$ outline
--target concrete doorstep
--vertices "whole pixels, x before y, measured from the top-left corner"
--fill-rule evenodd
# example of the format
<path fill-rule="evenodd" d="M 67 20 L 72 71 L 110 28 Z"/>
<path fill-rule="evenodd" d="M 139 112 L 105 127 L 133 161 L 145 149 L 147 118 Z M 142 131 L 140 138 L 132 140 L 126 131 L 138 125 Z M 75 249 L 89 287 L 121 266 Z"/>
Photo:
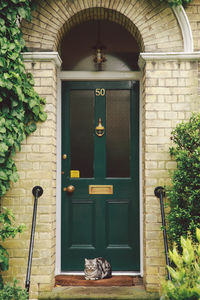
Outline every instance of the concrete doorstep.
<path fill-rule="evenodd" d="M 146 292 L 143 286 L 121 287 L 79 287 L 70 286 L 66 287 L 56 287 L 50 292 L 41 292 L 38 299 L 40 300 L 55 299 L 53 300 L 64 299 L 68 300 L 73 299 L 79 300 L 84 299 L 105 299 L 111 300 L 118 299 L 129 300 L 131 299 L 140 300 L 144 299 L 149 300 L 159 300 L 160 298 L 158 293 L 152 293 Z"/>

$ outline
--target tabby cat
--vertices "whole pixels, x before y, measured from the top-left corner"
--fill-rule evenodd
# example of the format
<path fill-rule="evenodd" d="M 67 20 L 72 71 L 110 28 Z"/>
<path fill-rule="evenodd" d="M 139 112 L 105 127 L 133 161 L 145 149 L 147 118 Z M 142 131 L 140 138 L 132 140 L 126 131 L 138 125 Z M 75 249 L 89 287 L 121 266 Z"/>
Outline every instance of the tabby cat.
<path fill-rule="evenodd" d="M 99 258 L 89 259 L 85 259 L 85 270 L 84 268 L 85 278 L 87 280 L 97 280 L 105 278 L 108 278 L 112 276 L 112 269 L 110 263 L 105 259 L 101 257 L 97 257 Z"/>

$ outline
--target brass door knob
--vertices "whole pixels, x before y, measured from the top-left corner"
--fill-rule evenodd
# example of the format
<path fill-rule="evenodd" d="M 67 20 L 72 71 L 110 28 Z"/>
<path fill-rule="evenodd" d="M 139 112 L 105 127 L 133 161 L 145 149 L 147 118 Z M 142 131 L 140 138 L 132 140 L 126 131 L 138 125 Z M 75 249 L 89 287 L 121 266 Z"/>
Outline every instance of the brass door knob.
<path fill-rule="evenodd" d="M 71 194 L 75 191 L 75 187 L 72 185 L 67 186 L 69 187 L 64 187 L 63 191 L 68 193 Z"/>

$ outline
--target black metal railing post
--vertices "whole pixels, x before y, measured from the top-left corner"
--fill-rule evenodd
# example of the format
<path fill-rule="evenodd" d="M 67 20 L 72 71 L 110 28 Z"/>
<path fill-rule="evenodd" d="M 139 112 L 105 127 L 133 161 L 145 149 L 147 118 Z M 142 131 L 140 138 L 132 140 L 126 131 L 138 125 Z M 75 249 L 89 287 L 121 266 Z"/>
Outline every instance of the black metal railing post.
<path fill-rule="evenodd" d="M 166 262 L 167 266 L 170 266 L 170 263 L 168 253 L 168 243 L 167 239 L 166 224 L 165 217 L 164 204 L 163 199 L 165 196 L 165 191 L 163 187 L 161 186 L 159 186 L 155 188 L 154 193 L 156 197 L 160 199 L 160 204 L 161 214 L 162 224 L 163 232 L 164 244 L 165 252 Z M 171 276 L 168 270 L 167 269 L 168 273 L 168 279 L 171 280 Z"/>
<path fill-rule="evenodd" d="M 29 295 L 30 282 L 31 268 L 33 251 L 34 241 L 35 227 L 36 223 L 37 207 L 37 201 L 39 197 L 43 194 L 43 190 L 42 187 L 38 186 L 35 186 L 32 191 L 32 195 L 33 194 L 35 198 L 34 203 L 33 214 L 32 221 L 32 225 L 30 241 L 29 252 L 28 262 L 26 279 L 25 283 L 25 287 Z"/>

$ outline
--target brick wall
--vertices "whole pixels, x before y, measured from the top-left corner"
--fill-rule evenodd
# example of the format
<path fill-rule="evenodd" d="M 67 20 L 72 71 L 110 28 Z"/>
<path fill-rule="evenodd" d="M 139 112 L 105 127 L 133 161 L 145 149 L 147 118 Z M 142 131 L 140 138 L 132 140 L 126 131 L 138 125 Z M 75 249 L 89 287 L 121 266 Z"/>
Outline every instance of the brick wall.
<path fill-rule="evenodd" d="M 158 0 L 141 0 L 139 1 L 135 0 L 117 1 L 97 0 L 89 1 L 85 0 L 75 1 L 66 0 L 58 1 L 51 0 L 45 1 L 41 0 L 37 0 L 37 9 L 32 13 L 33 17 L 31 23 L 27 22 L 23 22 L 23 31 L 27 47 L 31 49 L 38 49 L 52 51 L 57 51 L 61 40 L 64 34 L 74 26 L 84 21 L 98 19 L 104 19 L 116 22 L 128 29 L 135 37 L 140 47 L 141 51 L 153 52 L 176 51 L 183 51 L 183 46 L 182 35 L 176 19 L 171 9 L 164 3 L 162 3 Z"/>
<path fill-rule="evenodd" d="M 159 201 L 154 195 L 154 188 L 157 186 L 163 186 L 170 183 L 169 171 L 174 170 L 175 164 L 171 159 L 169 155 L 170 137 L 172 129 L 179 123 L 187 119 L 191 116 L 191 112 L 200 111 L 199 97 L 198 92 L 198 82 L 197 78 L 198 72 L 198 62 L 192 61 L 161 61 L 148 61 L 145 66 L 144 87 L 145 93 L 143 97 L 144 121 L 144 164 L 143 174 L 144 180 L 144 212 L 145 218 L 144 225 L 145 253 L 144 257 L 145 263 L 145 279 L 146 285 L 149 290 L 154 290 L 156 285 L 158 286 L 161 276 L 165 274 L 165 261 L 162 232 L 160 231 L 161 226 L 160 205 Z"/>

